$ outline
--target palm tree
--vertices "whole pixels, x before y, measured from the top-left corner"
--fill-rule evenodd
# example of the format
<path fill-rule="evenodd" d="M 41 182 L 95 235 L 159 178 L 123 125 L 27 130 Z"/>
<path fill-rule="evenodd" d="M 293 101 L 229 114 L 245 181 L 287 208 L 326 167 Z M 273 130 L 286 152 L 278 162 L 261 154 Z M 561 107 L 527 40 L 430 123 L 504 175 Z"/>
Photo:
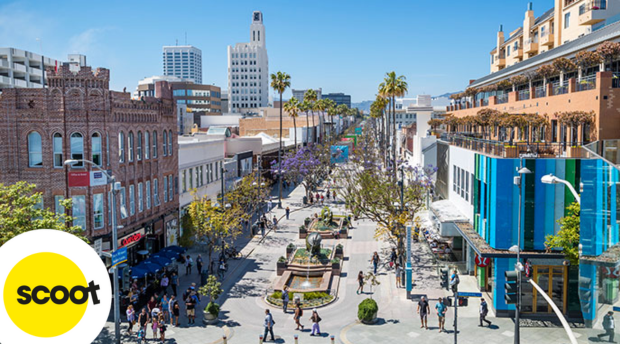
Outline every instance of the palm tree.
<path fill-rule="evenodd" d="M 324 113 L 325 111 L 328 107 L 327 99 L 318 99 L 314 104 L 313 110 L 315 110 L 319 112 L 319 116 L 321 120 L 321 141 L 324 139 L 325 135 L 325 129 L 324 122 L 325 124 L 324 117 Z"/>
<path fill-rule="evenodd" d="M 299 102 L 296 97 L 292 97 L 285 105 L 284 103 L 284 110 L 287 111 L 288 115 L 293 118 L 294 126 L 294 137 L 295 149 L 297 152 L 297 139 L 296 122 L 296 118 L 298 117 L 300 109 L 299 108 Z"/>
<path fill-rule="evenodd" d="M 316 92 L 312 89 L 310 89 L 305 92 L 304 97 L 304 102 L 307 102 L 309 106 L 305 109 L 310 109 L 312 114 L 313 120 L 313 128 L 314 126 L 314 118 L 313 109 L 314 105 L 317 100 L 317 96 Z M 307 137 L 309 137 L 309 124 L 307 127 Z M 308 116 L 306 111 L 306 117 L 308 120 Z"/>
<path fill-rule="evenodd" d="M 311 141 L 311 140 L 309 132 L 309 120 L 308 111 L 310 111 L 312 107 L 312 104 L 305 99 L 303 101 L 298 104 L 299 112 L 304 112 L 306 116 L 307 127 L 306 134 L 306 145 L 308 145 Z M 314 122 L 314 117 L 313 119 L 313 124 Z"/>
<path fill-rule="evenodd" d="M 340 116 L 346 116 L 349 112 L 349 107 L 345 104 L 340 104 L 342 105 L 338 105 L 336 109 L 336 114 Z M 332 117 L 332 121 L 333 123 L 333 119 Z"/>
<path fill-rule="evenodd" d="M 391 120 L 393 141 L 392 148 L 392 156 L 395 164 L 396 156 L 396 141 L 395 108 L 395 98 L 404 96 L 408 90 L 408 85 L 406 81 L 406 77 L 402 75 L 397 77 L 395 71 L 387 72 L 383 82 L 379 86 L 379 94 L 391 100 L 392 114 Z"/>
<path fill-rule="evenodd" d="M 282 110 L 283 112 L 282 103 L 282 96 L 285 90 L 291 86 L 290 76 L 286 73 L 278 71 L 277 73 L 270 75 L 271 81 L 270 85 L 275 91 L 279 93 L 280 99 L 280 119 L 279 140 L 278 163 L 278 169 L 281 169 L 282 142 Z M 282 198 L 282 182 L 281 173 L 278 174 L 279 186 L 279 197 L 278 208 L 282 208 L 281 202 Z"/>
<path fill-rule="evenodd" d="M 380 126 L 381 124 L 380 131 L 380 143 L 384 148 L 383 150 L 384 152 L 383 156 L 384 161 L 384 165 L 386 156 L 385 153 L 387 151 L 386 134 L 386 121 L 384 117 L 385 109 L 388 104 L 388 100 L 378 95 L 373 103 L 375 114 L 375 118 L 381 119 Z"/>
<path fill-rule="evenodd" d="M 327 113 L 330 117 L 331 124 L 330 135 L 330 141 L 333 134 L 333 116 L 337 113 L 335 100 L 334 101 L 330 99 L 324 99 L 325 107 L 325 109 Z"/>

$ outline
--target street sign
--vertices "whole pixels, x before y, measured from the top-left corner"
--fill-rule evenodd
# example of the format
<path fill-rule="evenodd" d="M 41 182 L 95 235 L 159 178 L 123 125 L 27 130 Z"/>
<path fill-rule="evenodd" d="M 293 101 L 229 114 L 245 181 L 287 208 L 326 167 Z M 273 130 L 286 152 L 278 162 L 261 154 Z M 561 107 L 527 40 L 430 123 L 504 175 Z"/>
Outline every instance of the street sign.
<path fill-rule="evenodd" d="M 474 292 L 458 292 L 458 297 L 482 297 L 482 293 Z"/>
<path fill-rule="evenodd" d="M 96 240 L 95 240 L 94 244 L 94 248 L 98 255 L 101 256 L 102 254 L 102 239 L 100 238 Z"/>
<path fill-rule="evenodd" d="M 476 254 L 475 261 L 476 265 L 479 267 L 487 267 L 489 264 L 490 263 L 490 259 L 488 258 L 484 258 L 477 255 Z"/>
<path fill-rule="evenodd" d="M 614 312 L 620 312 L 620 307 L 616 306 L 614 306 L 613 309 Z"/>
<path fill-rule="evenodd" d="M 114 267 L 118 265 L 127 261 L 127 249 L 128 248 L 124 247 L 117 250 L 112 253 L 112 267 Z"/>

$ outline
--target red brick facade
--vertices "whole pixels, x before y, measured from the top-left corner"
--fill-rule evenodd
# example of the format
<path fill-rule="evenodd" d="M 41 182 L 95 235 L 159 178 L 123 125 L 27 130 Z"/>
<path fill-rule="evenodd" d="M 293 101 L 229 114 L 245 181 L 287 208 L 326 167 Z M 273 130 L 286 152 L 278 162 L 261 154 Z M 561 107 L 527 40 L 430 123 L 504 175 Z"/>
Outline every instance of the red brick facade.
<path fill-rule="evenodd" d="M 178 173 L 176 107 L 172 100 L 147 98 L 143 101 L 131 101 L 129 93 L 109 91 L 109 70 L 100 68 L 93 72 L 90 67 L 82 67 L 78 73 L 71 72 L 66 66 L 56 71 L 48 70 L 48 89 L 5 89 L 0 97 L 0 183 L 10 184 L 23 180 L 37 185 L 37 190 L 44 194 L 44 207 L 55 210 L 54 196 L 68 196 L 86 195 L 86 235 L 90 238 L 103 238 L 105 248 L 111 240 L 111 229 L 108 193 L 110 186 L 99 186 L 67 187 L 68 172 L 84 172 L 97 170 L 89 165 L 82 167 L 55 167 L 53 138 L 56 133 L 62 135 L 62 157 L 56 161 L 71 159 L 71 135 L 80 134 L 83 139 L 83 159 L 93 160 L 93 135 L 101 135 L 101 168 L 109 171 L 126 190 L 127 212 L 130 212 L 129 185 L 134 185 L 135 212 L 122 220 L 117 210 L 117 223 L 125 227 L 118 233 L 119 238 L 144 228 L 147 235 L 158 241 L 154 246 L 165 245 L 165 224 L 177 219 L 178 201 L 177 183 Z M 41 151 L 42 163 L 35 167 L 29 167 L 29 150 L 28 137 L 34 131 L 41 136 Z M 94 229 L 93 199 L 95 194 L 103 194 L 104 226 L 100 229 Z M 146 208 L 146 181 L 150 181 L 151 191 L 156 178 L 158 182 L 159 205 L 155 205 L 152 199 L 150 209 Z M 174 182 L 171 200 L 164 202 L 164 177 Z M 139 212 L 137 183 L 143 183 L 143 211 Z M 124 162 L 120 162 L 119 147 L 119 132 L 124 132 Z M 171 149 L 166 146 L 166 153 L 164 157 L 163 132 L 172 136 Z M 129 161 L 129 138 L 131 132 L 134 136 L 133 161 Z M 149 159 L 146 159 L 145 134 L 149 131 Z M 153 153 L 153 133 L 157 133 L 157 158 Z M 137 159 L 139 134 L 142 136 L 141 159 Z M 32 144 L 35 155 L 37 146 Z"/>

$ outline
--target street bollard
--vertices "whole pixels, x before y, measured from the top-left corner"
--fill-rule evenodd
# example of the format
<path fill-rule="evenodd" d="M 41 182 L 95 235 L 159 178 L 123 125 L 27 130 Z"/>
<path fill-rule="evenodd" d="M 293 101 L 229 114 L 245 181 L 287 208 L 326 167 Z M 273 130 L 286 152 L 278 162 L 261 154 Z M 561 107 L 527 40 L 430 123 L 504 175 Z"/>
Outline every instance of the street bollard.
<path fill-rule="evenodd" d="M 259 335 L 259 344 L 263 344 L 263 335 Z"/>
<path fill-rule="evenodd" d="M 223 344 L 227 344 L 227 337 L 225 336 L 222 337 L 223 343 Z"/>
<path fill-rule="evenodd" d="M 294 344 L 298 344 L 298 335 L 294 335 Z"/>
<path fill-rule="evenodd" d="M 334 344 L 335 342 L 335 336 L 333 335 L 332 334 L 330 338 L 331 340 L 331 344 Z"/>

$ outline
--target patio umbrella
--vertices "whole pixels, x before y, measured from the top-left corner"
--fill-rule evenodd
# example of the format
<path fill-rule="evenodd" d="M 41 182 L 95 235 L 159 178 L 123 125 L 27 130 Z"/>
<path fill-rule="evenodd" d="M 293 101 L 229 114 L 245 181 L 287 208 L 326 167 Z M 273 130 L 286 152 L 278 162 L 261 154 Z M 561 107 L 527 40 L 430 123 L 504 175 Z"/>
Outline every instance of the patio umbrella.
<path fill-rule="evenodd" d="M 171 259 L 164 256 L 161 256 L 153 255 L 146 261 L 149 261 L 153 263 L 161 265 L 163 268 L 171 263 Z"/>
<path fill-rule="evenodd" d="M 168 246 L 163 249 L 163 250 L 176 252 L 181 253 L 185 252 L 187 250 L 184 248 L 179 246 L 173 245 L 172 246 Z"/>
<path fill-rule="evenodd" d="M 155 256 L 161 256 L 170 259 L 177 259 L 180 254 L 180 253 L 172 251 L 173 250 L 161 250 L 161 251 L 154 255 Z"/>

